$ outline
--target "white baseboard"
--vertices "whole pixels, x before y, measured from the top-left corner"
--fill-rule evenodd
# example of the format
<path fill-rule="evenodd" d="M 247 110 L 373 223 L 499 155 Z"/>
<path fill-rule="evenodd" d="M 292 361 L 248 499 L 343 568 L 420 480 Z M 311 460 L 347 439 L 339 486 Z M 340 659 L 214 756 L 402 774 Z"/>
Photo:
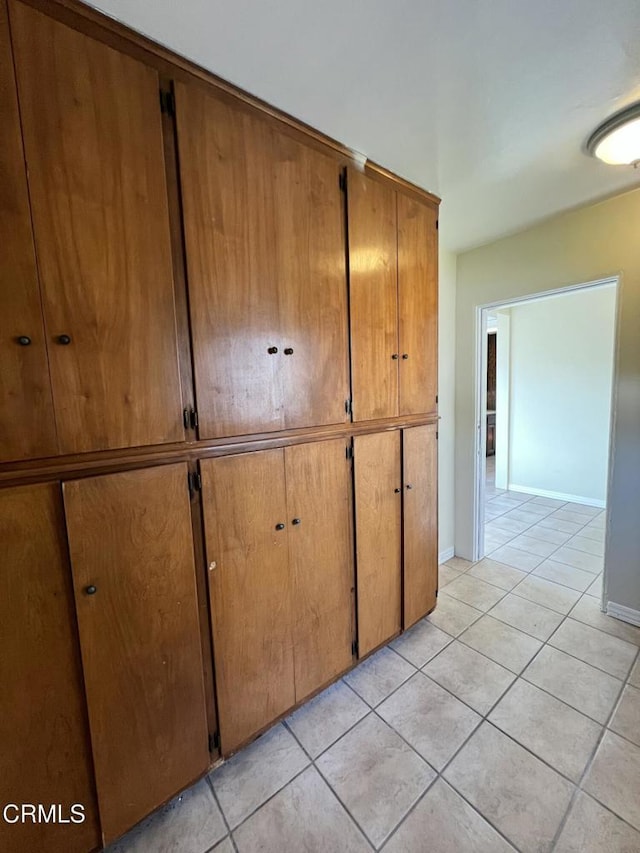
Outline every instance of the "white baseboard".
<path fill-rule="evenodd" d="M 453 557 L 455 553 L 454 547 L 450 547 L 438 553 L 438 563 L 441 564 L 445 562 Z"/>
<path fill-rule="evenodd" d="M 606 501 L 565 493 L 528 487 L 515 484 L 509 484 L 508 489 L 513 491 L 559 500 L 565 502 L 571 502 L 605 509 Z"/>
<path fill-rule="evenodd" d="M 606 608 L 607 614 L 622 621 L 638 626 L 640 626 L 640 611 L 612 602 L 608 602 Z"/>

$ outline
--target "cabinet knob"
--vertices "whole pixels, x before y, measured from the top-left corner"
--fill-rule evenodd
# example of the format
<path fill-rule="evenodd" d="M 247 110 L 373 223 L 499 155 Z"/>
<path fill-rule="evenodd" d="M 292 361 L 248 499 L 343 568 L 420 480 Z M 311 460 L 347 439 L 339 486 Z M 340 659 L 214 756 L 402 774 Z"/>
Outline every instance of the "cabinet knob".
<path fill-rule="evenodd" d="M 94 595 L 97 591 L 97 587 L 94 585 L 88 585 L 85 589 L 85 593 L 88 595 Z"/>
<path fill-rule="evenodd" d="M 406 353 L 402 354 L 402 360 L 407 360 L 409 357 L 410 356 Z"/>
<path fill-rule="evenodd" d="M 301 523 L 301 519 L 299 518 L 295 518 L 292 520 L 292 524 L 294 525 L 298 525 Z"/>
<path fill-rule="evenodd" d="M 279 523 L 275 525 L 275 529 L 279 531 L 284 529 L 285 528 L 285 524 L 283 523 Z"/>
<path fill-rule="evenodd" d="M 412 484 L 407 484 L 406 487 L 407 490 L 411 490 L 413 488 Z"/>
<path fill-rule="evenodd" d="M 284 349 L 284 353 L 285 355 L 289 355 L 293 354 L 294 351 L 293 348 L 289 347 Z"/>
<path fill-rule="evenodd" d="M 278 352 L 278 348 L 275 346 L 270 346 L 267 351 L 270 354 L 275 354 Z"/>
<path fill-rule="evenodd" d="M 58 343 L 62 345 L 69 345 L 71 342 L 71 338 L 69 335 L 63 334 L 58 336 Z"/>
<path fill-rule="evenodd" d="M 401 491 L 401 489 L 399 488 L 395 488 L 394 491 L 394 493 L 400 493 Z"/>
<path fill-rule="evenodd" d="M 391 357 L 393 360 L 397 360 L 399 357 L 398 353 L 393 353 L 391 356 Z"/>
<path fill-rule="evenodd" d="M 32 342 L 30 337 L 26 336 L 22 335 L 24 336 L 19 336 L 17 339 L 17 343 L 22 346 L 29 346 Z"/>

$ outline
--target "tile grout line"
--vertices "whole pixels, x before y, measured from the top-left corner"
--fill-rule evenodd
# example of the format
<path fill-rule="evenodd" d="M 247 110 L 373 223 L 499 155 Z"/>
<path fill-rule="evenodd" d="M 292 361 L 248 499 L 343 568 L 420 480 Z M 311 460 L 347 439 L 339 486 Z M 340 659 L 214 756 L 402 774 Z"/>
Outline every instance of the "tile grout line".
<path fill-rule="evenodd" d="M 488 718 L 495 708 L 502 700 L 506 694 L 516 683 L 521 678 L 527 683 L 523 676 L 524 671 L 540 652 L 544 646 L 548 644 L 548 640 L 542 641 L 538 638 L 533 638 L 542 643 L 541 647 L 526 665 L 520 673 L 514 673 L 505 668 L 514 677 L 512 681 L 499 696 L 489 709 L 485 715 L 478 714 L 478 711 L 456 696 L 449 690 L 427 675 L 423 670 L 425 667 L 456 640 L 459 640 L 460 636 L 470 627 L 474 624 L 484 615 L 489 615 L 490 611 L 482 611 L 472 605 L 469 605 L 465 602 L 450 595 L 449 597 L 462 603 L 478 612 L 478 617 L 471 623 L 457 636 L 453 636 L 438 626 L 432 623 L 439 630 L 449 638 L 448 642 L 425 662 L 421 666 L 417 666 L 400 652 L 389 645 L 384 647 L 392 651 L 405 661 L 415 670 L 395 688 L 379 702 L 375 705 L 372 705 L 359 694 L 352 686 L 342 679 L 341 682 L 343 684 L 366 705 L 368 709 L 367 713 L 346 730 L 334 741 L 323 749 L 316 758 L 312 758 L 309 753 L 290 727 L 286 719 L 283 722 L 283 728 L 291 734 L 295 741 L 300 747 L 309 762 L 302 770 L 290 779 L 241 821 L 234 829 L 234 831 L 244 824 L 248 820 L 259 810 L 303 773 L 311 766 L 313 766 L 327 785 L 340 804 L 341 804 L 355 825 L 360 831 L 367 841 L 367 843 L 371 844 L 370 840 L 358 822 L 353 816 L 347 807 L 338 796 L 331 785 L 316 765 L 316 761 L 326 752 L 340 740 L 350 732 L 369 715 L 373 714 L 386 725 L 390 727 L 393 732 L 436 774 L 433 780 L 425 789 L 411 806 L 399 822 L 383 841 L 380 846 L 386 845 L 393 836 L 400 828 L 408 817 L 422 800 L 440 777 L 445 784 L 449 785 L 454 790 L 456 790 L 449 781 L 445 779 L 443 774 L 459 753 L 478 730 L 483 722 L 487 722 L 535 758 L 540 761 L 563 778 L 567 779 L 572 785 L 576 784 L 563 775 L 560 771 L 550 765 L 526 747 L 510 736 L 508 733 L 504 732 L 492 723 Z M 455 699 L 460 702 L 480 717 L 480 720 L 469 735 L 452 755 L 440 772 L 427 761 L 420 754 L 394 727 L 394 726 L 382 718 L 378 712 L 378 708 L 418 673 L 420 673 L 446 692 Z M 626 680 L 621 682 L 621 688 L 612 709 L 607 719 L 607 726 L 618 706 L 623 690 L 628 683 L 636 661 L 640 655 L 640 651 L 638 651 L 633 664 L 628 672 Z M 571 612 L 581 599 L 587 594 L 586 590 L 581 591 L 577 590 L 572 590 L 580 593 L 578 600 L 572 607 L 569 613 L 561 614 L 536 602 L 530 602 L 547 610 L 562 618 L 558 626 L 558 630 L 570 616 Z M 228 830 L 229 836 L 234 847 L 237 850 L 233 833 L 230 829 L 227 819 L 215 793 L 211 779 L 208 773 L 209 785 L 214 794 L 214 798 L 223 817 L 224 823 Z M 479 814 L 482 819 L 495 829 L 496 832 L 508 842 L 512 847 L 516 846 L 499 830 L 480 812 L 462 795 L 456 791 L 475 813 Z M 514 589 L 527 578 L 523 578 L 516 586 L 510 590 L 506 590 L 488 581 L 483 581 L 500 590 L 504 594 L 491 606 L 493 608 L 508 595 L 514 592 Z M 601 733 L 597 743 L 599 744 L 602 738 L 608 729 L 601 722 L 595 721 L 601 728 Z M 597 750 L 597 745 L 593 754 L 585 767 L 581 780 L 589 768 L 594 755 Z M 543 558 L 542 562 L 546 559 L 551 559 L 553 553 L 568 543 L 563 543 L 556 548 L 554 552 L 548 557 Z M 494 661 L 486 655 L 474 649 L 476 652 L 494 663 L 499 663 Z M 577 660 L 590 666 L 586 661 L 582 661 L 569 653 L 564 652 Z M 466 574 L 470 568 L 478 563 L 472 563 L 469 568 L 458 574 Z M 514 534 L 512 539 L 524 534 L 525 532 Z M 585 623 L 580 623 L 586 625 L 594 630 L 601 630 Z M 573 802 L 574 796 L 569 805 L 565 818 L 569 811 Z M 527 576 L 533 571 L 533 569 L 523 573 Z M 603 631 L 599 631 L 607 636 L 614 636 Z M 588 521 L 580 530 L 589 525 Z M 516 597 L 526 600 L 522 595 Z M 510 568 L 515 568 L 506 564 L 502 564 Z M 225 839 L 220 839 L 216 844 L 220 843 Z M 557 697 L 553 697 L 558 701 L 563 702 Z M 532 636 L 525 632 L 521 632 L 528 636 Z M 587 715 L 583 715 L 588 719 L 592 719 Z M 505 547 L 511 540 L 504 545 L 499 547 Z M 554 631 L 548 639 L 552 638 Z M 582 712 L 572 708 L 578 713 Z M 461 641 L 466 647 L 466 642 Z M 572 535 L 578 535 L 579 531 Z M 515 569 L 521 572 L 522 569 Z M 599 667 L 594 667 L 594 669 L 599 669 Z M 609 673 L 605 673 L 615 678 Z M 555 583 L 553 580 L 548 582 Z M 559 587 L 564 585 L 557 584 Z M 598 577 L 596 574 L 594 579 Z M 580 621 L 575 619 L 572 621 Z M 552 696 L 554 694 L 547 694 Z M 504 511 L 509 512 L 510 510 Z"/>
<path fill-rule="evenodd" d="M 561 834 L 568 820 L 569 815 L 578 796 L 579 792 L 584 791 L 585 795 L 590 796 L 597 802 L 617 817 L 621 817 L 606 806 L 596 797 L 582 787 L 583 783 L 592 767 L 598 751 L 606 734 L 610 731 L 609 726 L 617 710 L 629 676 L 640 657 L 640 649 L 638 649 L 626 680 L 622 684 L 616 699 L 613 704 L 610 712 L 603 726 L 597 741 L 586 763 L 569 804 L 552 842 L 550 849 L 550 853 L 555 850 Z"/>
<path fill-rule="evenodd" d="M 598 631 L 606 637 L 616 639 L 634 646 L 637 644 L 608 633 L 592 625 L 583 622 L 570 616 L 571 611 L 566 614 L 561 614 L 556 611 L 550 611 L 558 616 L 562 616 L 562 620 L 546 640 L 542 640 L 528 633 L 521 628 L 517 628 L 499 619 L 494 616 L 491 617 L 509 627 L 543 644 L 535 653 L 532 658 L 528 661 L 520 672 L 515 672 L 504 664 L 490 657 L 487 653 L 473 647 L 463 640 L 462 637 L 467 630 L 479 621 L 478 617 L 466 627 L 457 635 L 452 635 L 444 629 L 432 622 L 430 624 L 452 637 L 453 640 L 456 640 L 484 657 L 491 662 L 500 666 L 520 678 L 523 673 L 538 655 L 542 650 L 543 646 L 548 645 L 557 651 L 559 651 L 571 658 L 611 677 L 619 681 L 624 680 L 619 677 L 603 669 L 597 665 L 579 658 L 572 653 L 552 645 L 549 641 L 564 623 L 567 619 L 571 619 L 572 621 L 596 631 Z M 447 648 L 452 643 L 449 643 L 434 655 L 434 658 Z M 480 614 L 482 616 L 490 616 L 492 612 L 488 611 Z M 426 662 L 431 663 L 433 658 Z M 581 597 L 587 593 L 581 593 Z M 529 601 L 527 598 L 522 600 Z M 535 604 L 537 602 L 529 602 Z M 543 607 L 545 605 L 537 605 Z"/>

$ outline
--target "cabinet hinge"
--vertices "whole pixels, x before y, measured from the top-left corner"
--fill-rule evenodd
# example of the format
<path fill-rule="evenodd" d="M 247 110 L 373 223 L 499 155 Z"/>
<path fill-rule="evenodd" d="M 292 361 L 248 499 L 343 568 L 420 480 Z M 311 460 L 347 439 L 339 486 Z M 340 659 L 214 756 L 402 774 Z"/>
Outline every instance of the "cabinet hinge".
<path fill-rule="evenodd" d="M 198 427 L 199 423 L 198 415 L 197 411 L 192 408 L 190 409 L 185 408 L 183 411 L 183 423 L 185 429 L 195 429 Z"/>
<path fill-rule="evenodd" d="M 438 404 L 439 400 L 439 395 L 436 395 L 435 400 L 436 404 Z"/>
<path fill-rule="evenodd" d="M 196 472 L 188 472 L 188 486 L 189 492 L 192 496 L 196 491 L 202 491 L 202 481 L 200 473 Z"/>
<path fill-rule="evenodd" d="M 435 224 L 436 230 L 439 230 L 439 220 L 437 219 Z"/>
<path fill-rule="evenodd" d="M 354 446 L 350 445 L 346 447 L 346 458 L 351 461 L 354 457 L 353 447 Z"/>
<path fill-rule="evenodd" d="M 344 171 L 339 172 L 339 186 L 341 191 L 345 191 L 346 187 L 346 175 Z"/>
<path fill-rule="evenodd" d="M 437 441 L 439 437 L 439 433 L 437 430 L 435 435 L 436 439 Z"/>
<path fill-rule="evenodd" d="M 210 753 L 213 753 L 219 750 L 220 744 L 220 739 L 219 732 L 215 731 L 213 734 L 209 734 L 208 743 Z"/>
<path fill-rule="evenodd" d="M 346 401 L 345 399 L 345 412 L 348 414 L 352 414 L 352 401 L 351 399 L 347 399 Z"/>
<path fill-rule="evenodd" d="M 173 91 L 160 89 L 159 93 L 161 113 L 171 116 L 175 116 L 175 101 Z"/>
<path fill-rule="evenodd" d="M 358 641 L 354 640 L 352 643 L 351 647 L 352 655 L 357 657 L 359 653 Z"/>

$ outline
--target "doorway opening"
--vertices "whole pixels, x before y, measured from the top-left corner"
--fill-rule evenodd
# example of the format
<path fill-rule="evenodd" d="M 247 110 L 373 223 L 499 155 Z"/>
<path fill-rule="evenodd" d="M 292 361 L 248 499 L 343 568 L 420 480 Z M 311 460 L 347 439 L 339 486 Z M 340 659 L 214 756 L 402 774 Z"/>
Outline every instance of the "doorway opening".
<path fill-rule="evenodd" d="M 604 566 L 606 519 L 615 356 L 618 278 L 612 278 L 485 305 L 477 308 L 474 561 L 484 557 L 542 575 L 564 571 L 552 557 L 575 562 L 577 572 L 588 568 L 601 579 Z"/>

